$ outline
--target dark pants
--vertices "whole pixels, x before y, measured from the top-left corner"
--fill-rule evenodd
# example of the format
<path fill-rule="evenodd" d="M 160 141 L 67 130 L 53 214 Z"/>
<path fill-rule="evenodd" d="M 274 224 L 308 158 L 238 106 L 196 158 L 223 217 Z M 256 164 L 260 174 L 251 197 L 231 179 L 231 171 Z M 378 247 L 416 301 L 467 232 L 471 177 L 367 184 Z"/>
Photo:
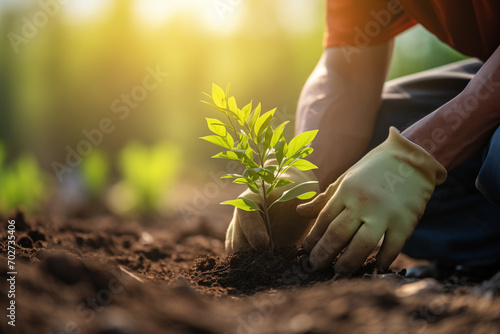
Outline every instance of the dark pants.
<path fill-rule="evenodd" d="M 404 247 L 403 253 L 415 258 L 445 261 L 451 264 L 485 264 L 500 260 L 500 126 L 494 134 L 485 150 L 449 172 L 447 179 L 443 184 L 437 187 L 427 206 L 424 214 L 413 234 Z M 386 139 L 389 127 L 394 126 L 401 131 L 450 100 L 462 91 L 483 63 L 476 60 L 466 60 L 446 66 L 393 80 L 387 83 L 384 90 L 383 102 L 380 110 L 370 148 L 374 147 Z"/>

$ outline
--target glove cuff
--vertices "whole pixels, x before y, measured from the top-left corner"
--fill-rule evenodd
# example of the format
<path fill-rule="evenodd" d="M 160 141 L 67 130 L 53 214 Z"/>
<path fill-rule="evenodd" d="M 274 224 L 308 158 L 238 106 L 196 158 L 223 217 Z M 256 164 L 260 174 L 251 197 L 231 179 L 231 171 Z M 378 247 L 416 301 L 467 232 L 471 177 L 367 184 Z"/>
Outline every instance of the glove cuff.
<path fill-rule="evenodd" d="M 443 184 L 447 177 L 447 171 L 432 155 L 420 146 L 401 135 L 399 131 L 394 127 L 390 127 L 389 135 L 385 143 L 389 146 L 394 148 L 399 152 L 404 152 L 405 154 L 398 154 L 401 161 L 412 166 L 426 177 L 430 181 L 437 185 Z"/>

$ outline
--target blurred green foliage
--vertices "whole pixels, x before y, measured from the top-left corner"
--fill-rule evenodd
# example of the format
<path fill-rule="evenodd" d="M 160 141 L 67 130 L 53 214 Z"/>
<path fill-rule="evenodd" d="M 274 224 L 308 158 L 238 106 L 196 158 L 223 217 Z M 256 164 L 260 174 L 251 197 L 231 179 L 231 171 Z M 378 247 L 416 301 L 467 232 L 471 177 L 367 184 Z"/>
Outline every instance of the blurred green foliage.
<path fill-rule="evenodd" d="M 120 153 L 118 161 L 118 168 L 120 173 L 121 179 L 113 188 L 110 193 L 110 205 L 112 210 L 119 214 L 136 213 L 143 214 L 161 212 L 168 203 L 164 203 L 166 196 L 170 194 L 175 183 L 179 175 L 182 165 L 181 149 L 176 145 L 169 143 L 159 143 L 150 147 L 135 142 L 131 142 Z"/>
<path fill-rule="evenodd" d="M 82 161 L 81 170 L 84 185 L 85 185 L 87 193 L 91 200 L 96 200 L 101 199 L 108 185 L 110 174 L 110 164 L 103 152 L 95 148 L 92 153 Z"/>
<path fill-rule="evenodd" d="M 85 138 L 81 131 L 96 129 L 104 118 L 109 118 L 117 128 L 111 133 L 103 135 L 99 148 L 115 158 L 126 142 L 137 140 L 150 145 L 165 141 L 178 144 L 184 152 L 183 162 L 197 181 L 208 178 L 204 148 L 196 138 L 204 133 L 203 111 L 198 102 L 212 82 L 232 82 L 235 88 L 234 93 L 246 101 L 257 95 L 264 108 L 278 106 L 276 117 L 283 121 L 293 118 L 298 97 L 303 85 L 321 55 L 324 24 L 324 1 L 278 0 L 229 1 L 222 13 L 214 8 L 214 1 L 191 0 L 179 1 L 124 0 L 92 1 L 86 0 L 58 1 L 60 8 L 16 52 L 8 38 L 0 39 L 0 137 L 9 152 L 28 152 L 37 156 L 42 169 L 50 172 L 52 161 L 65 161 L 67 145 L 74 148 Z M 420 26 L 397 37 L 390 78 L 441 65 L 464 57 L 441 43 Z M 7 37 L 10 32 L 21 34 L 26 19 L 32 21 L 35 14 L 40 12 L 42 0 L 0 1 L 0 35 Z M 96 196 L 104 191 L 109 180 L 116 176 L 100 156 L 87 156 L 81 167 L 89 195 Z M 129 105 L 127 117 L 113 111 L 113 104 L 118 101 L 122 107 L 137 87 L 143 86 L 148 67 L 170 73 L 155 87 Z M 151 181 L 132 181 L 135 177 L 121 168 L 132 198 L 143 198 L 131 200 L 137 208 L 154 208 L 153 191 L 140 190 L 140 183 L 156 183 Z M 24 168 L 33 180 L 37 178 L 33 170 L 14 164 L 5 170 L 16 179 L 22 178 L 17 173 Z M 164 182 L 161 173 L 154 171 L 152 175 L 160 175 L 157 184 Z M 93 5 L 101 9 L 94 12 L 89 10 Z M 27 166 L 36 164 L 32 161 L 21 163 Z M 174 174 L 167 166 L 165 174 Z M 157 19 L 161 11 L 166 17 Z M 131 169 L 137 170 L 136 162 Z"/>
<path fill-rule="evenodd" d="M 410 29 L 397 37 L 396 38 L 393 56 L 389 73 L 388 79 L 395 78 L 443 65 L 468 58 L 439 41 L 439 39 L 419 25 Z"/>
<path fill-rule="evenodd" d="M 38 30 L 37 34 L 15 52 L 7 37 L 0 41 L 0 131 L 10 150 L 32 150 L 43 159 L 42 165 L 48 167 L 53 160 L 63 160 L 66 145 L 73 147 L 83 138 L 81 131 L 96 128 L 103 117 L 112 118 L 118 129 L 104 139 L 102 150 L 115 153 L 131 136 L 149 144 L 166 139 L 182 143 L 188 151 L 200 150 L 196 137 L 203 132 L 202 112 L 197 104 L 202 92 L 213 82 L 231 82 L 239 89 L 233 93 L 247 100 L 257 95 L 264 106 L 276 105 L 290 114 L 294 113 L 300 90 L 321 55 L 324 24 L 324 2 L 257 0 L 235 3 L 221 16 L 211 2 L 187 1 L 191 6 L 171 2 L 149 10 L 150 17 L 141 17 L 141 4 L 149 1 L 127 0 L 106 0 L 102 10 L 85 18 L 74 17 L 73 7 L 96 1 L 74 0 L 61 5 L 60 11 Z M 455 60 L 457 56 L 421 27 L 397 38 L 391 78 Z M 113 101 L 131 93 L 132 88 L 142 84 L 148 66 L 169 72 L 169 76 L 130 112 L 130 116 L 123 121 L 110 109 Z M 40 10 L 40 2 L 27 0 L 0 10 L 0 34 L 5 36 L 10 32 L 21 33 L 23 26 L 23 17 L 30 19 Z M 165 19 L 151 23 L 163 6 L 172 14 Z M 191 154 L 185 157 L 191 164 L 201 163 L 203 154 Z M 185 6 L 184 10 L 174 9 Z"/>
<path fill-rule="evenodd" d="M 142 1 L 132 0 L 108 0 L 100 12 L 86 18 L 76 20 L 69 12 L 73 5 L 87 0 L 73 0 L 62 6 L 60 13 L 51 18 L 26 45 L 21 43 L 18 54 L 14 51 L 7 38 L 0 39 L 0 105 L 5 112 L 0 113 L 0 134 L 13 150 L 30 149 L 43 159 L 42 163 L 49 171 L 51 161 L 64 161 L 66 145 L 73 147 L 84 138 L 82 130 L 94 129 L 104 117 L 111 119 L 116 126 L 116 130 L 104 138 L 101 149 L 114 154 L 131 138 L 150 144 L 164 140 L 181 143 L 186 151 L 200 153 L 185 155 L 188 164 L 197 165 L 205 161 L 197 137 L 204 131 L 203 112 L 198 103 L 204 90 L 213 82 L 232 82 L 239 89 L 233 93 L 247 100 L 258 95 L 264 106 L 274 105 L 293 114 L 301 88 L 322 52 L 323 3 L 319 2 L 304 5 L 300 0 L 283 8 L 285 2 L 257 0 L 238 3 L 224 15 L 219 16 L 211 1 L 194 3 L 182 10 L 171 9 L 172 15 L 155 25 L 151 25 L 148 18 L 141 18 L 138 7 Z M 130 109 L 130 115 L 124 120 L 111 110 L 113 102 L 131 93 L 135 86 L 142 85 L 147 66 L 170 73 L 156 89 L 149 91 L 146 98 Z M 5 37 L 8 32 L 21 32 L 24 17 L 31 18 L 40 8 L 38 1 L 25 1 L 29 6 L 12 6 L 0 12 L 0 34 Z M 288 16 L 284 16 L 297 4 L 307 10 L 299 8 Z M 171 1 L 164 1 L 172 6 L 184 7 Z"/>
<path fill-rule="evenodd" d="M 2 142 L 0 142 L 0 171 L 2 170 L 4 161 L 5 160 L 6 152 L 5 153 L 5 148 Z"/>
<path fill-rule="evenodd" d="M 202 113 L 198 101 L 211 82 L 232 82 L 238 89 L 234 93 L 247 101 L 257 95 L 264 106 L 278 106 L 278 111 L 293 115 L 301 88 L 321 55 L 324 24 L 324 2 L 261 0 L 228 3 L 234 4 L 220 16 L 212 2 L 186 1 L 184 5 L 165 0 L 166 5 L 157 2 L 146 17 L 142 16 L 141 4 L 149 1 L 129 0 L 108 0 L 97 6 L 104 8 L 85 18 L 75 17 L 73 8 L 98 1 L 74 0 L 61 5 L 60 11 L 47 22 L 27 44 L 20 44 L 17 54 L 7 38 L 0 39 L 0 137 L 12 151 L 32 151 L 42 158 L 41 164 L 49 171 L 51 161 L 64 159 L 66 145 L 73 147 L 83 139 L 82 130 L 95 129 L 103 118 L 111 118 L 117 130 L 106 136 L 101 148 L 108 152 L 115 152 L 132 137 L 150 144 L 164 140 L 182 143 L 185 150 L 201 153 L 186 155 L 186 162 L 195 166 L 203 162 L 200 146 L 196 139 L 203 131 Z M 421 27 L 398 36 L 390 76 L 395 77 L 446 63 L 463 57 L 441 43 Z M 130 110 L 130 115 L 124 120 L 111 110 L 113 102 L 131 93 L 135 86 L 142 85 L 147 66 L 168 72 L 169 76 Z M 0 35 L 5 36 L 10 32 L 21 33 L 25 16 L 30 20 L 40 9 L 39 1 L 27 0 L 16 5 L 6 6 L 0 12 Z M 164 5 L 172 14 L 163 20 L 153 20 Z"/>
<path fill-rule="evenodd" d="M 41 204 L 47 197 L 47 178 L 44 172 L 40 168 L 36 159 L 32 154 L 26 154 L 21 156 L 8 165 L 4 165 L 6 153 L 0 142 L 0 212 L 8 213 L 19 207 L 23 208 L 28 212 L 32 212 L 40 208 Z"/>

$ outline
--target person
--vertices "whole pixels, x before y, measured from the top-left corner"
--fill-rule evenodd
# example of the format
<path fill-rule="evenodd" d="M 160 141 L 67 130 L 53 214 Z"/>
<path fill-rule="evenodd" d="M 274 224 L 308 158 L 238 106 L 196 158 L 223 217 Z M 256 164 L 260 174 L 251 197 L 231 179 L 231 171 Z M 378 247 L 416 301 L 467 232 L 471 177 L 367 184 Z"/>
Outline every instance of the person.
<path fill-rule="evenodd" d="M 324 40 L 324 52 L 301 92 L 296 115 L 296 133 L 319 128 L 310 160 L 319 167 L 312 176 L 301 174 L 300 179 L 317 179 L 323 192 L 308 203 L 280 203 L 271 218 L 273 236 L 279 236 L 278 246 L 302 243 L 314 268 L 321 270 L 334 263 L 335 272 L 350 274 L 356 272 L 383 239 L 376 257 L 378 271 L 386 271 L 401 251 L 412 257 L 432 260 L 445 266 L 498 269 L 500 259 L 500 108 L 500 3 L 493 0 L 452 1 L 448 0 L 327 0 L 327 27 Z M 421 24 L 441 40 L 466 55 L 474 58 L 384 83 L 392 54 L 394 37 L 417 23 Z M 226 236 L 226 248 L 229 253 L 248 248 L 262 249 L 269 241 L 257 212 L 249 213 L 236 209 Z M 290 212 L 296 213 L 296 219 L 290 218 Z"/>

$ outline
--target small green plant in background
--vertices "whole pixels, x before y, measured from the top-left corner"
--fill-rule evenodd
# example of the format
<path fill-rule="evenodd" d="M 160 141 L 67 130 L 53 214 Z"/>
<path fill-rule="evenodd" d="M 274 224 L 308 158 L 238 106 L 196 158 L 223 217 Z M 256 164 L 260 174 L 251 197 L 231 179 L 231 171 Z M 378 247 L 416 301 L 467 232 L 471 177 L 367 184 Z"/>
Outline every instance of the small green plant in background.
<path fill-rule="evenodd" d="M 99 199 L 104 192 L 108 184 L 110 169 L 109 161 L 108 160 L 102 151 L 95 149 L 91 154 L 82 161 L 81 170 L 84 185 L 85 185 L 88 196 L 94 201 Z"/>
<path fill-rule="evenodd" d="M 318 168 L 314 164 L 304 159 L 314 151 L 310 145 L 319 130 L 307 131 L 296 136 L 288 143 L 282 134 L 288 121 L 282 123 L 274 128 L 270 125 L 276 109 L 271 110 L 261 114 L 261 103 L 252 109 L 252 101 L 242 108 L 238 108 L 235 98 L 229 95 L 229 84 L 226 91 L 213 83 L 211 96 L 206 94 L 214 103 L 201 101 L 223 112 L 226 122 L 213 118 L 206 118 L 208 127 L 213 134 L 200 138 L 223 148 L 225 150 L 211 157 L 239 161 L 244 168 L 243 174 L 226 174 L 220 178 L 232 178 L 234 183 L 244 184 L 254 193 L 259 195 L 264 205 L 260 206 L 248 198 L 242 197 L 220 203 L 231 205 L 246 211 L 261 211 L 271 241 L 269 246 L 271 251 L 275 248 L 272 243 L 271 224 L 269 217 L 269 210 L 274 204 L 291 200 L 295 198 L 304 199 L 312 198 L 316 193 L 308 190 L 310 185 L 318 181 L 309 181 L 298 184 L 286 191 L 274 202 L 268 203 L 268 197 L 271 191 L 294 182 L 282 176 L 291 166 L 303 171 Z"/>
<path fill-rule="evenodd" d="M 1 141 L 0 144 L 0 172 L 2 169 L 6 154 L 5 149 Z"/>
<path fill-rule="evenodd" d="M 159 211 L 162 207 L 164 197 L 171 189 L 179 174 L 181 167 L 181 151 L 179 147 L 170 143 L 160 143 L 150 147 L 145 146 L 136 142 L 132 142 L 125 147 L 120 153 L 118 160 L 118 167 L 121 177 L 120 182 L 112 188 L 109 200 L 112 209 L 116 212 L 122 214 L 132 212 L 142 214 L 147 214 Z"/>
<path fill-rule="evenodd" d="M 0 211 L 3 213 L 10 212 L 21 206 L 30 213 L 40 208 L 43 199 L 47 197 L 47 183 L 46 176 L 40 168 L 36 159 L 33 155 L 25 154 L 18 158 L 8 165 L 4 165 L 6 152 L 1 142 L 0 145 Z"/>

